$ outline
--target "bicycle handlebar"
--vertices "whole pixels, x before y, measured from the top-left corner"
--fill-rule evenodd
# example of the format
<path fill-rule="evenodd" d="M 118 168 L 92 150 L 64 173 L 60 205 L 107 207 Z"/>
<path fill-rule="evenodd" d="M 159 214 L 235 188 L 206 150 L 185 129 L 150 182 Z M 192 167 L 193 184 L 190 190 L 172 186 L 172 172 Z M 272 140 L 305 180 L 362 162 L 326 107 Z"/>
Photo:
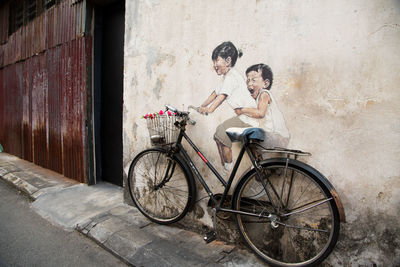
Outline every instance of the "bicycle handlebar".
<path fill-rule="evenodd" d="M 176 108 L 169 105 L 165 105 L 167 110 L 169 110 L 175 113 L 177 114 L 175 115 L 182 116 L 188 116 L 189 114 L 189 112 L 184 111 L 180 111 Z"/>
<path fill-rule="evenodd" d="M 175 108 L 169 105 L 165 105 L 166 109 L 174 112 L 178 112 L 179 111 Z"/>
<path fill-rule="evenodd" d="M 180 111 L 174 107 L 173 107 L 169 105 L 165 105 L 167 110 L 169 110 L 175 113 L 179 116 L 184 117 L 189 124 L 191 125 L 195 125 L 196 123 L 197 122 L 189 118 L 189 112 L 184 111 Z"/>

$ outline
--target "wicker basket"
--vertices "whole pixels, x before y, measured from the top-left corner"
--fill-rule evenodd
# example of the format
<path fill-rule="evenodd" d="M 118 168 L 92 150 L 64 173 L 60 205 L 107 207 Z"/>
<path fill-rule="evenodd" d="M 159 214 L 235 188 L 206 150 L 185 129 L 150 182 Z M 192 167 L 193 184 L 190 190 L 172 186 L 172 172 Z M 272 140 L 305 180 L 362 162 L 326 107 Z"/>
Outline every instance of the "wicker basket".
<path fill-rule="evenodd" d="M 156 115 L 152 118 L 147 118 L 147 126 L 149 133 L 152 146 L 161 146 L 168 145 L 172 144 L 176 142 L 179 134 L 179 130 L 174 124 L 177 120 L 177 116 L 160 115 Z"/>

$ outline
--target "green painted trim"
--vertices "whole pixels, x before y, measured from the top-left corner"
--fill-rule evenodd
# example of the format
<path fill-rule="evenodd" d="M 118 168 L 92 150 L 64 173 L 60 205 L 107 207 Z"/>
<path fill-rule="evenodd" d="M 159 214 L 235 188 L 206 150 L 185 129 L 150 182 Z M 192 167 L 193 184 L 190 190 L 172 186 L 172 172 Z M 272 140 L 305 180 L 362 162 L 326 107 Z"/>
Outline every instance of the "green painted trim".
<path fill-rule="evenodd" d="M 1 144 L 0 145 L 0 152 L 4 152 L 4 150 Z"/>

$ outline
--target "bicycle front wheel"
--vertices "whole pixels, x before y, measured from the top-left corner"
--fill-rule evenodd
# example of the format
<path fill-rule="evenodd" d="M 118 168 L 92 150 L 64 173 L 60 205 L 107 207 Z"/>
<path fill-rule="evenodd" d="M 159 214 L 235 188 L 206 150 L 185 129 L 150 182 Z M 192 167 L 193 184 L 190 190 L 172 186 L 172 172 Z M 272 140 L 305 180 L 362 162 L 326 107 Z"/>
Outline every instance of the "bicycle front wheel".
<path fill-rule="evenodd" d="M 161 224 L 168 224 L 176 222 L 183 218 L 193 203 L 195 196 L 195 185 L 190 172 L 183 161 L 178 155 L 168 156 L 165 150 L 158 148 L 151 148 L 143 151 L 137 155 L 131 164 L 128 176 L 128 186 L 131 197 L 140 212 L 152 221 Z"/>
<path fill-rule="evenodd" d="M 287 167 L 285 160 L 262 163 L 262 180 L 256 173 L 254 169 L 242 178 L 235 190 L 233 202 L 234 209 L 254 214 L 253 216 L 241 215 L 236 215 L 236 221 L 241 235 L 251 249 L 268 263 L 275 266 L 309 266 L 318 264 L 329 255 L 336 243 L 339 235 L 339 216 L 337 207 L 332 196 L 320 177 L 309 171 L 311 167 L 294 160 L 289 163 Z M 302 168 L 308 166 L 309 168 Z"/>

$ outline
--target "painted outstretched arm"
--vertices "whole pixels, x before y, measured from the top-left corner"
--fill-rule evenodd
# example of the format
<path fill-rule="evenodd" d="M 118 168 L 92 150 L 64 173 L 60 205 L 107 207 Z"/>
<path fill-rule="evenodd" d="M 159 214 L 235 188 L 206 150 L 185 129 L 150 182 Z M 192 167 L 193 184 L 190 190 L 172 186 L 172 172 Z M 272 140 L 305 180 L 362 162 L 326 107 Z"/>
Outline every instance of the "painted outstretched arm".
<path fill-rule="evenodd" d="M 202 107 L 206 107 L 214 101 L 217 96 L 215 91 L 213 91 L 213 92 L 205 101 L 201 106 Z"/>
<path fill-rule="evenodd" d="M 214 91 L 201 106 L 199 112 L 203 114 L 210 113 L 212 113 L 217 107 L 221 105 L 221 103 L 225 100 L 227 96 L 224 94 L 219 95 L 217 96 L 215 92 L 216 91 Z"/>
<path fill-rule="evenodd" d="M 260 119 L 265 117 L 270 99 L 269 95 L 267 93 L 263 93 L 260 95 L 260 99 L 259 99 L 257 108 L 246 108 L 246 107 L 235 109 L 235 113 L 238 115 L 246 115 L 250 117 Z"/>

